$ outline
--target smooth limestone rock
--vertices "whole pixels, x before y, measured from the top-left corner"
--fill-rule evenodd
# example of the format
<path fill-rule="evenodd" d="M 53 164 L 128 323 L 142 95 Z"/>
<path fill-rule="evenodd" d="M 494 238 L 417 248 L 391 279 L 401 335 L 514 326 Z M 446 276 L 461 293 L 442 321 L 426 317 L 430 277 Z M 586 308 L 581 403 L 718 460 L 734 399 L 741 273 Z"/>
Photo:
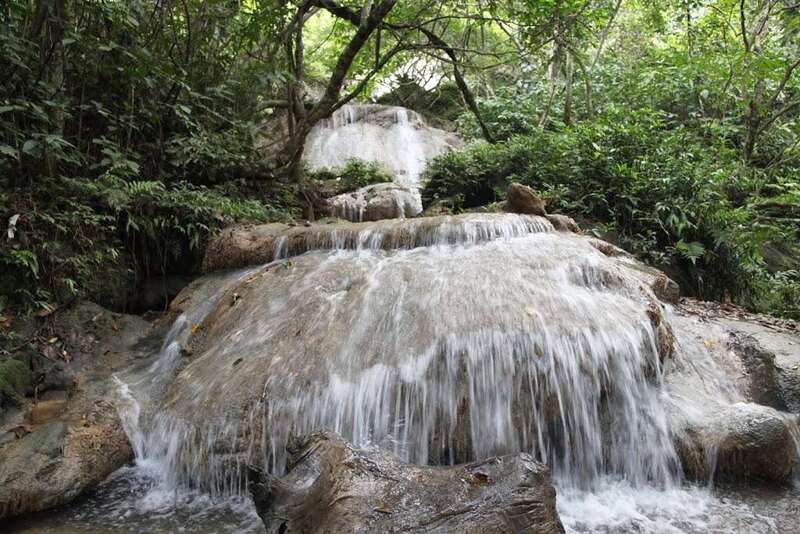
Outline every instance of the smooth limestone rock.
<path fill-rule="evenodd" d="M 674 356 L 665 364 L 665 399 L 670 407 L 670 425 L 674 431 L 677 450 L 686 475 L 694 479 L 750 482 L 787 483 L 797 466 L 800 435 L 797 416 L 756 402 L 783 407 L 772 358 L 757 346 L 742 329 L 758 324 L 755 316 L 752 321 L 731 321 L 728 315 L 716 312 L 706 303 L 682 299 L 680 305 L 664 317 L 671 325 L 676 336 Z M 772 332 L 770 336 L 782 336 L 781 332 Z"/>
<path fill-rule="evenodd" d="M 415 217 L 422 212 L 422 203 L 419 190 L 389 182 L 370 185 L 359 189 L 354 192 L 342 194 L 328 199 L 331 214 L 336 217 L 356 222 Z"/>
<path fill-rule="evenodd" d="M 92 303 L 82 302 L 67 309 L 58 311 L 49 319 L 47 344 L 37 349 L 43 354 L 41 360 L 49 364 L 59 360 L 59 365 L 43 366 L 34 362 L 39 384 L 39 400 L 14 416 L 5 418 L 0 427 L 0 433 L 13 438 L 0 440 L 0 518 L 41 510 L 66 503 L 103 481 L 107 476 L 130 460 L 132 452 L 114 405 L 116 390 L 111 374 L 127 367 L 138 358 L 146 356 L 152 348 L 144 341 L 152 334 L 156 344 L 161 334 L 154 331 L 149 323 L 137 317 L 112 313 Z"/>
<path fill-rule="evenodd" d="M 797 423 L 796 418 L 761 405 L 741 403 L 732 405 L 711 415 L 699 424 L 685 428 L 679 433 L 677 446 L 684 470 L 689 477 L 701 480 L 726 481 L 755 481 L 780 484 L 788 482 L 796 465 L 798 450 L 795 442 Z"/>
<path fill-rule="evenodd" d="M 278 223 L 234 227 L 224 230 L 211 241 L 207 247 L 202 266 L 204 273 L 264 264 L 275 260 L 299 255 L 311 250 L 338 250 L 342 249 L 383 250 L 409 249 L 438 244 L 473 244 L 501 237 L 524 236 L 534 232 L 553 231 L 553 225 L 545 218 L 512 214 L 464 214 L 452 216 L 448 215 L 413 219 L 355 223 L 342 222 L 327 224 L 314 223 L 307 226 L 292 226 Z"/>
<path fill-rule="evenodd" d="M 510 212 L 515 213 L 546 216 L 545 202 L 536 193 L 532 188 L 518 183 L 511 183 L 508 187 L 506 194 L 507 207 L 505 208 Z"/>
<path fill-rule="evenodd" d="M 749 386 L 755 397 L 759 402 L 800 415 L 800 324 L 793 322 L 781 323 L 774 318 L 747 314 L 740 310 L 735 314 L 720 319 L 733 334 L 732 341 L 734 350 L 741 356 L 750 375 L 757 379 Z"/>
<path fill-rule="evenodd" d="M 748 392 L 750 400 L 758 404 L 772 407 L 779 410 L 787 410 L 787 404 L 784 399 L 788 394 L 782 390 L 778 369 L 775 363 L 775 354 L 763 348 L 753 336 L 733 332 L 729 341 L 729 347 L 742 359 L 749 382 Z"/>
<path fill-rule="evenodd" d="M 490 458 L 483 461 L 449 467 L 414 466 L 402 463 L 394 456 L 380 449 L 358 450 L 334 433 L 314 434 L 293 447 L 289 473 L 280 478 L 256 475 L 250 486 L 258 512 L 269 534 L 309 534 L 335 532 L 363 533 L 388 532 L 473 534 L 508 533 L 553 534 L 565 532 L 556 512 L 556 493 L 550 481 L 549 469 L 524 453 Z"/>
<path fill-rule="evenodd" d="M 276 474 L 286 467 L 285 446 L 290 436 L 334 429 L 359 446 L 369 439 L 413 463 L 458 463 L 521 451 L 542 455 L 558 474 L 577 484 L 586 484 L 608 469 L 641 481 L 669 476 L 678 457 L 662 445 L 670 440 L 656 386 L 658 371 L 673 350 L 669 326 L 649 285 L 653 277 L 631 266 L 627 255 L 605 255 L 585 236 L 555 231 L 545 218 L 512 214 L 472 214 L 460 216 L 285 228 L 254 227 L 237 230 L 236 247 L 229 253 L 221 253 L 230 242 L 212 245 L 208 264 L 228 263 L 232 257 L 254 268 L 223 293 L 204 320 L 197 322 L 185 350 L 186 364 L 168 387 L 157 424 L 167 459 L 189 481 L 239 481 L 225 466 L 253 464 Z M 279 242 L 288 259 L 269 263 Z"/>

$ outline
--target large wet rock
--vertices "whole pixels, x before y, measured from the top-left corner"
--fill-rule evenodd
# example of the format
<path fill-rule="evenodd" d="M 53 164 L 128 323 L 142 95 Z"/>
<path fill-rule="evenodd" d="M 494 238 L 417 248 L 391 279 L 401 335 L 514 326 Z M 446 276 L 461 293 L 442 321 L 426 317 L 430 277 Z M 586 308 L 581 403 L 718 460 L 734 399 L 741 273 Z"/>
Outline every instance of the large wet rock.
<path fill-rule="evenodd" d="M 584 481 L 607 469 L 637 469 L 650 458 L 650 441 L 668 442 L 667 430 L 648 417 L 631 416 L 646 408 L 657 410 L 657 371 L 673 350 L 669 326 L 650 287 L 651 277 L 632 267 L 628 256 L 602 253 L 587 236 L 553 231 L 545 218 L 509 214 L 472 214 L 462 216 L 355 224 L 284 228 L 260 226 L 231 231 L 249 242 L 228 255 L 221 251 L 234 240 L 224 240 L 206 259 L 217 265 L 237 256 L 243 264 L 262 263 L 224 292 L 208 315 L 194 326 L 183 367 L 167 389 L 162 414 L 184 439 L 175 450 L 175 464 L 188 466 L 213 454 L 235 457 L 240 465 L 250 460 L 281 468 L 288 437 L 331 428 L 357 444 L 368 438 L 414 463 L 459 463 L 522 450 L 545 456 L 555 469 L 582 469 L 574 476 Z M 264 265 L 283 238 L 300 248 L 339 240 L 341 251 L 314 250 Z M 203 464 L 191 472 L 206 481 L 224 478 L 229 474 L 200 471 L 217 467 Z M 670 459 L 659 453 L 652 471 L 663 472 Z M 603 449 L 604 431 L 616 445 L 610 452 Z M 581 445 L 565 448 L 564 439 Z"/>
<path fill-rule="evenodd" d="M 560 533 L 565 532 L 556 512 L 556 493 L 550 481 L 549 469 L 524 453 L 492 458 L 479 462 L 449 467 L 432 467 L 403 464 L 390 454 L 376 449 L 368 451 L 358 450 L 333 433 L 314 435 L 293 447 L 289 472 L 283 478 L 257 477 L 251 487 L 257 510 L 269 534 L 308 534 L 332 532 L 368 533 L 374 532 L 453 533 Z"/>
<path fill-rule="evenodd" d="M 671 425 L 676 435 L 677 447 L 687 476 L 701 480 L 756 481 L 775 483 L 786 483 L 797 466 L 800 433 L 796 415 L 777 410 L 786 408 L 775 352 L 763 348 L 769 344 L 775 350 L 775 337 L 788 346 L 800 340 L 777 320 L 745 312 L 733 306 L 682 299 L 678 308 L 668 318 L 676 335 L 676 353 L 665 369 L 666 400 L 671 404 Z M 759 341 L 747 331 L 760 332 L 762 323 L 770 325 Z"/>
<path fill-rule="evenodd" d="M 798 450 L 795 442 L 797 421 L 795 417 L 778 412 L 770 408 L 753 404 L 739 403 L 725 407 L 706 417 L 703 421 L 684 428 L 679 434 L 677 446 L 685 472 L 692 478 L 702 480 L 727 481 L 756 481 L 772 483 L 787 483 L 796 465 Z"/>
<path fill-rule="evenodd" d="M 511 183 L 508 187 L 506 194 L 507 210 L 514 213 L 526 214 L 544 216 L 546 215 L 545 203 L 541 198 L 532 188 L 518 183 Z"/>
<path fill-rule="evenodd" d="M 26 400 L 20 410 L 6 414 L 0 425 L 0 518 L 40 510 L 68 502 L 105 479 L 109 474 L 130 460 L 132 452 L 113 403 L 116 389 L 112 374 L 127 367 L 138 358 L 147 356 L 159 344 L 160 333 L 147 322 L 137 317 L 113 313 L 91 303 L 83 302 L 50 316 L 41 327 L 42 342 L 33 344 L 26 355 L 36 382 L 37 398 Z"/>
<path fill-rule="evenodd" d="M 330 211 L 333 216 L 356 222 L 415 217 L 422 212 L 422 204 L 419 191 L 413 188 L 393 183 L 380 183 L 367 186 L 350 193 L 342 194 L 328 199 Z"/>

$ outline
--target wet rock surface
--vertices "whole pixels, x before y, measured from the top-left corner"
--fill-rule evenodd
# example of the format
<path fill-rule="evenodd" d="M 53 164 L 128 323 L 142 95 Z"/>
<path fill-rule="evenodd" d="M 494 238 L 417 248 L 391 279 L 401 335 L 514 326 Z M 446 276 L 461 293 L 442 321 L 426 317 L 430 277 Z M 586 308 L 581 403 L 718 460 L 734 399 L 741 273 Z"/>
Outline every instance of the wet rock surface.
<path fill-rule="evenodd" d="M 508 187 L 506 194 L 507 211 L 514 213 L 526 214 L 544 216 L 546 215 L 545 203 L 541 198 L 532 188 L 518 183 L 511 183 Z"/>
<path fill-rule="evenodd" d="M 793 323 L 747 312 L 734 306 L 682 299 L 676 310 L 679 315 L 670 317 L 675 330 L 679 334 L 677 344 L 685 347 L 677 353 L 677 359 L 666 370 L 665 379 L 677 408 L 673 413 L 672 425 L 676 432 L 677 446 L 684 470 L 691 479 L 786 484 L 797 467 L 799 437 L 797 416 L 792 413 L 792 391 L 784 381 L 778 355 L 784 367 L 788 367 L 800 354 L 792 351 L 800 342 Z M 685 350 L 693 338 L 699 342 L 695 350 Z"/>
<path fill-rule="evenodd" d="M 264 264 L 276 259 L 294 256 L 313 250 L 356 249 L 388 250 L 407 249 L 435 244 L 476 243 L 488 241 L 503 236 L 522 236 L 530 233 L 553 231 L 553 225 L 543 217 L 508 214 L 460 214 L 413 219 L 355 223 L 340 221 L 292 226 L 278 223 L 233 227 L 223 231 L 209 243 L 203 262 L 203 272 L 209 272 Z"/>
<path fill-rule="evenodd" d="M 355 222 L 414 217 L 422 213 L 422 203 L 418 190 L 405 186 L 393 183 L 380 183 L 367 186 L 350 193 L 341 194 L 328 199 L 330 214 L 336 217 Z"/>
<path fill-rule="evenodd" d="M 25 401 L 20 409 L 6 414 L 0 423 L 0 432 L 4 438 L 0 443 L 0 518 L 44 509 L 68 502 L 100 482 L 131 458 L 131 449 L 113 403 L 114 385 L 111 377 L 114 372 L 128 367 L 132 362 L 149 354 L 160 335 L 149 323 L 137 317 L 112 313 L 94 304 L 82 302 L 48 317 L 40 332 L 40 342 L 32 341 L 29 356 L 35 378 L 35 398 Z"/>
<path fill-rule="evenodd" d="M 650 285 L 654 276 L 631 267 L 632 259 L 623 254 L 603 254 L 586 236 L 557 232 L 541 217 L 509 214 L 471 214 L 462 216 L 374 223 L 296 227 L 284 231 L 301 235 L 347 236 L 342 229 L 357 228 L 362 236 L 380 236 L 373 248 L 318 250 L 258 267 L 230 288 L 197 327 L 186 349 L 186 364 L 167 388 L 163 410 L 187 437 L 175 460 L 179 465 L 221 450 L 239 459 L 281 465 L 286 437 L 331 428 L 357 443 L 368 437 L 412 463 L 458 463 L 521 450 L 535 453 L 538 446 L 554 465 L 582 465 L 574 476 L 589 478 L 607 461 L 623 469 L 647 455 L 639 432 L 613 436 L 619 444 L 610 455 L 603 451 L 604 422 L 590 418 L 568 426 L 569 439 L 584 445 L 563 448 L 558 421 L 608 398 L 625 406 L 608 409 L 610 421 L 637 413 L 639 405 L 658 409 L 651 384 L 674 348 L 673 337 Z M 649 427 L 650 419 L 633 415 L 648 441 L 665 432 L 663 426 Z M 395 244 L 431 243 L 430 247 L 387 248 Z M 221 474 L 197 473 L 200 478 L 219 479 Z M 669 466 L 668 450 L 657 460 Z M 195 424 L 207 438 L 198 441 Z M 532 223 L 547 231 L 530 232 Z M 451 312 L 443 313 L 442 303 L 449 303 Z"/>
<path fill-rule="evenodd" d="M 797 462 L 797 450 L 793 433 L 797 421 L 770 408 L 752 404 L 741 404 L 733 405 L 716 413 L 701 425 L 684 429 L 679 436 L 677 446 L 685 473 L 692 478 L 699 480 L 759 482 L 784 484 L 788 482 Z"/>
<path fill-rule="evenodd" d="M 555 508 L 556 493 L 550 482 L 549 469 L 523 453 L 492 458 L 479 462 L 449 467 L 429 467 L 404 464 L 391 454 L 375 449 L 368 451 L 358 450 L 334 433 L 313 435 L 294 445 L 289 471 L 286 476 L 276 479 L 255 474 L 251 489 L 257 509 L 269 534 L 341 532 L 363 533 L 372 532 L 502 533 L 564 533 Z"/>

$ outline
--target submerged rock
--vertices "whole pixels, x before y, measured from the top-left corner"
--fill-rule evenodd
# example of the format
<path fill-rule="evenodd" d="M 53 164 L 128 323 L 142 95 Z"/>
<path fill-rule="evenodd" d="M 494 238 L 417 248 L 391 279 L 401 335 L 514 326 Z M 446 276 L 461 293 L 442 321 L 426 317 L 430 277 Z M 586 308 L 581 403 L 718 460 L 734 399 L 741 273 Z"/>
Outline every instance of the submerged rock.
<path fill-rule="evenodd" d="M 528 214 L 542 216 L 546 216 L 545 203 L 532 188 L 518 183 L 511 183 L 508 187 L 506 194 L 507 206 L 507 210 L 513 213 Z"/>
<path fill-rule="evenodd" d="M 501 532 L 550 534 L 565 532 L 556 512 L 556 493 L 550 481 L 549 469 L 525 453 L 496 457 L 473 463 L 448 467 L 415 466 L 401 463 L 396 457 L 378 449 L 358 450 L 334 433 L 315 434 L 295 445 L 290 460 L 290 471 L 282 478 L 256 475 L 250 487 L 259 513 L 269 534 L 309 534 L 331 532 L 369 533 L 373 532 L 452 533 L 488 534 Z"/>

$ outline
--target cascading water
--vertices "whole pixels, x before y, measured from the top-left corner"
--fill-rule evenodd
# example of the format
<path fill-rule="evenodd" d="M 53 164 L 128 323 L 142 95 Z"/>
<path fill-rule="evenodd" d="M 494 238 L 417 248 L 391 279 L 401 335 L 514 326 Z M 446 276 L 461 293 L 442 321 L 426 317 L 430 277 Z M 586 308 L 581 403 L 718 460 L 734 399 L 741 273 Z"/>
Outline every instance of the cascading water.
<path fill-rule="evenodd" d="M 141 469 L 149 469 L 149 490 L 143 497 L 145 511 L 190 508 L 190 501 L 241 503 L 250 464 L 278 475 L 285 469 L 286 445 L 292 436 L 322 429 L 335 430 L 354 443 L 380 445 L 410 462 L 447 464 L 525 450 L 552 467 L 559 493 L 559 511 L 568 530 L 578 532 L 728 532 L 735 525 L 759 525 L 761 514 L 746 505 L 715 500 L 706 488 L 684 484 L 675 445 L 676 421 L 701 419 L 742 402 L 735 379 L 740 374 L 727 350 L 708 350 L 710 336 L 725 336 L 663 307 L 653 295 L 647 278 L 628 257 L 603 254 L 590 238 L 557 232 L 545 218 L 505 214 L 469 216 L 363 225 L 316 233 L 310 228 L 300 241 L 283 235 L 268 252 L 276 261 L 199 284 L 149 370 L 122 377 L 120 411 Z M 223 512 L 235 529 L 257 529 L 253 514 Z"/>
<path fill-rule="evenodd" d="M 335 216 L 353 221 L 411 217 L 418 215 L 422 210 L 420 191 L 422 173 L 429 160 L 461 144 L 460 140 L 452 134 L 427 125 L 422 117 L 414 111 L 401 107 L 364 104 L 344 106 L 316 125 L 308 135 L 303 160 L 311 169 L 340 168 L 352 159 L 376 162 L 393 177 L 393 184 L 375 184 L 331 198 L 331 206 Z"/>
<path fill-rule="evenodd" d="M 611 261 L 585 241 L 556 234 L 545 219 L 508 215 L 446 223 L 409 238 L 429 246 L 385 252 L 381 233 L 361 232 L 357 249 L 307 253 L 286 263 L 274 263 L 248 276 L 231 311 L 237 314 L 235 330 L 226 330 L 232 319 L 219 318 L 226 331 L 205 333 L 211 344 L 177 378 L 155 423 L 159 436 L 171 436 L 160 446 L 166 462 L 183 481 L 205 482 L 214 491 L 239 491 L 240 477 L 230 475 L 230 461 L 264 463 L 272 472 L 281 473 L 288 436 L 325 428 L 336 430 L 355 443 L 380 442 L 410 462 L 447 463 L 525 450 L 550 463 L 560 478 L 576 486 L 588 486 L 604 472 L 616 473 L 638 483 L 675 484 L 678 468 L 657 385 L 661 375 L 659 330 L 649 314 L 655 300 L 634 276 L 614 273 Z M 213 451 L 225 450 L 223 461 L 209 461 Z M 278 241 L 276 257 L 286 244 Z"/>
<path fill-rule="evenodd" d="M 428 160 L 460 144 L 459 140 L 453 135 L 427 125 L 422 117 L 414 111 L 401 107 L 364 104 L 355 104 L 344 106 L 314 127 L 307 138 L 303 160 L 313 169 L 342 167 L 350 158 L 377 162 L 394 176 L 396 183 L 418 189 L 420 177 Z"/>

